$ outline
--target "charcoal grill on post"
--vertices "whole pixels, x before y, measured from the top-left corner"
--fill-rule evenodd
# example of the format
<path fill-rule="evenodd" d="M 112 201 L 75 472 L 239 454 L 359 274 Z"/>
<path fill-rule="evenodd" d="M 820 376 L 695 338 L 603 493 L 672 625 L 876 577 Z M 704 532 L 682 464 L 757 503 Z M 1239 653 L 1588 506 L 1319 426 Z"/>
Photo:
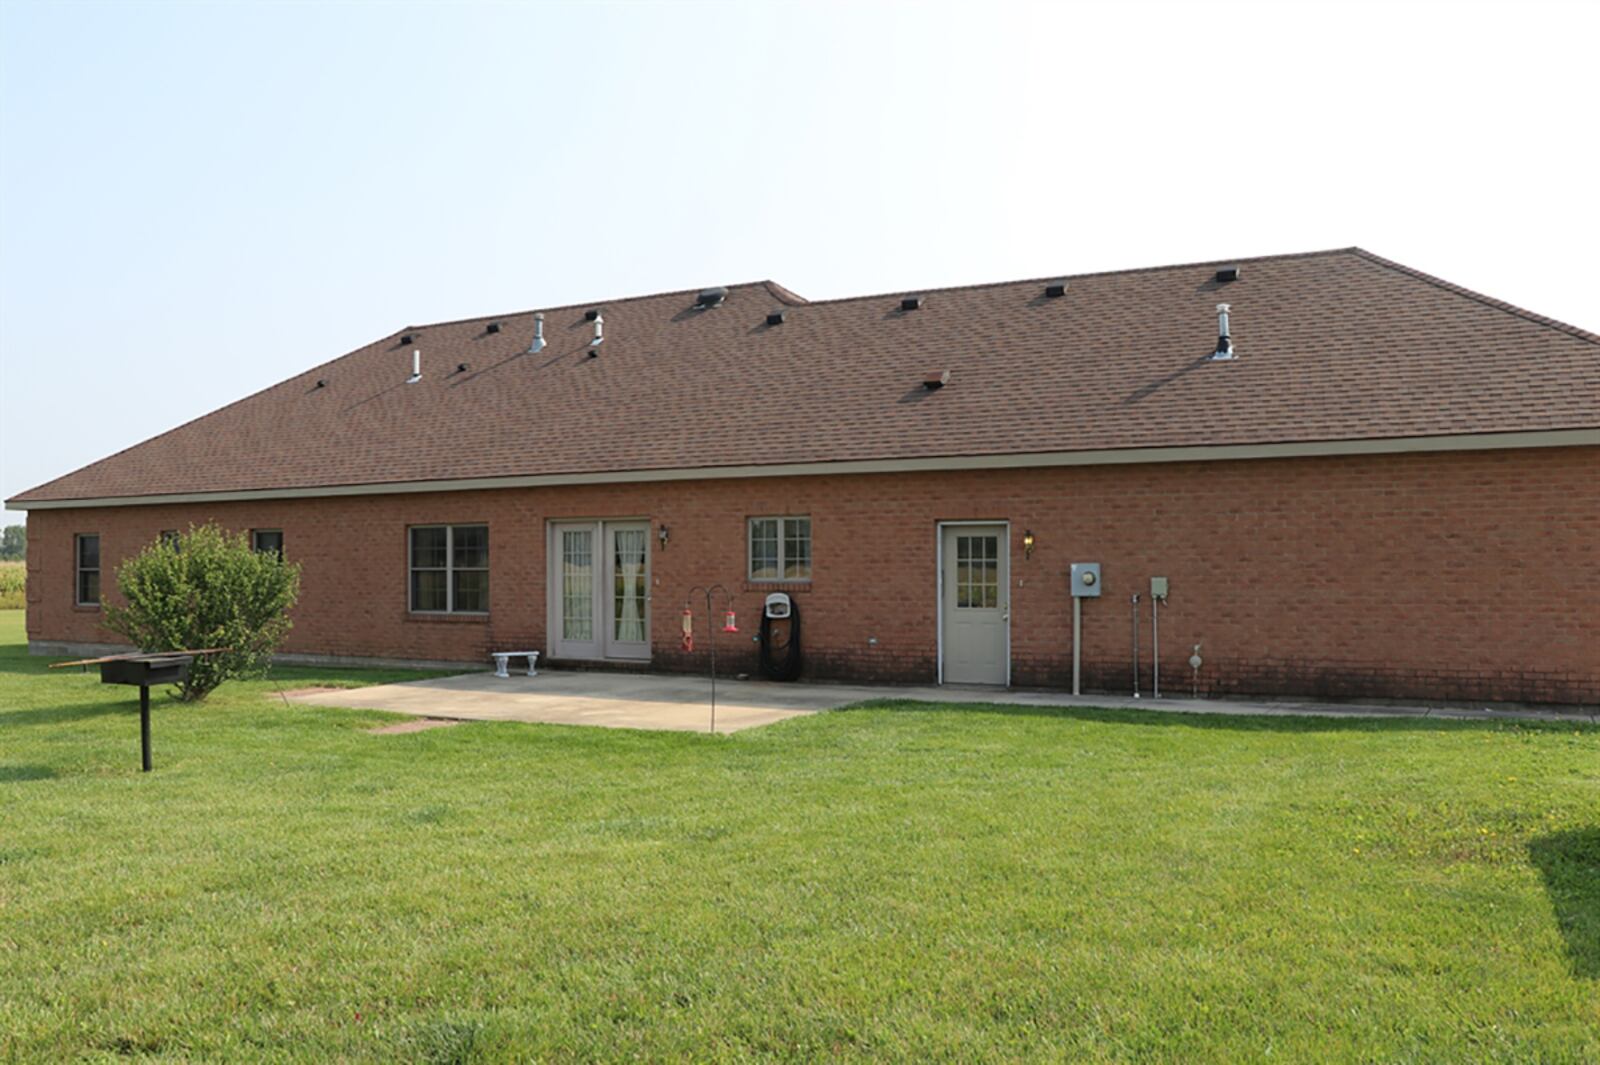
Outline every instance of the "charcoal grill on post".
<path fill-rule="evenodd" d="M 139 686 L 142 772 L 152 771 L 149 689 L 151 685 L 179 683 L 186 679 L 195 657 L 220 653 L 228 648 L 209 649 L 117 655 L 52 664 L 51 668 L 100 666 L 101 683 Z"/>

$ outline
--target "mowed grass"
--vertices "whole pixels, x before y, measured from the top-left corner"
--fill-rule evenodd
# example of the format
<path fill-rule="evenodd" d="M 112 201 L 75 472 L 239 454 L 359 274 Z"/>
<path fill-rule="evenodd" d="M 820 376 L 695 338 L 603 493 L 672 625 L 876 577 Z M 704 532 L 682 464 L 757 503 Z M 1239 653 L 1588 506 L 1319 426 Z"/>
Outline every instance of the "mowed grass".
<path fill-rule="evenodd" d="M 1600 1058 L 1600 731 L 1592 726 L 1224 718 L 889 704 L 815 716 L 728 737 L 477 723 L 405 735 L 369 735 L 383 714 L 286 706 L 266 683 L 227 685 L 204 706 L 155 703 L 156 773 L 137 773 L 137 722 L 127 690 L 24 657 L 19 614 L 0 621 L 0 1057 L 44 1060 L 131 1055 L 201 1060 L 1010 1059 L 1193 1061 L 1594 1061 Z M 283 670 L 284 686 L 380 679 L 359 672 Z"/>

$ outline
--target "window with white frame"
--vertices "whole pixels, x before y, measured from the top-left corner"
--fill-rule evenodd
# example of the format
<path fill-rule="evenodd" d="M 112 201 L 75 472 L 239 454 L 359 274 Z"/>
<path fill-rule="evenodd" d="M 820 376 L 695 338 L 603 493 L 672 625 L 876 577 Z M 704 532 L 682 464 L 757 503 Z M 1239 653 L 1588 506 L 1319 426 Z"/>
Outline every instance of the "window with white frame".
<path fill-rule="evenodd" d="M 275 554 L 281 561 L 284 557 L 284 536 L 281 530 L 256 529 L 251 531 L 251 546 L 257 552 Z"/>
<path fill-rule="evenodd" d="M 410 611 L 422 613 L 488 613 L 489 544 L 487 524 L 465 525 L 416 526 L 409 530 L 409 565 Z"/>
<path fill-rule="evenodd" d="M 100 605 L 100 538 L 98 534 L 77 534 L 75 538 L 75 601 L 78 605 L 91 606 Z"/>
<path fill-rule="evenodd" d="M 754 581 L 809 581 L 812 576 L 811 522 L 807 516 L 751 517 L 748 527 L 749 553 L 749 578 Z"/>

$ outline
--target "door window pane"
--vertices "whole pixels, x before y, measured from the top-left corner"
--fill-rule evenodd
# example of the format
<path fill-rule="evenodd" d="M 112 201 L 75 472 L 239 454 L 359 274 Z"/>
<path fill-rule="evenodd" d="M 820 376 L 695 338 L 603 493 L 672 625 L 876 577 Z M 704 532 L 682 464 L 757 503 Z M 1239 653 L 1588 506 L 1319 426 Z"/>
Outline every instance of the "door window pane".
<path fill-rule="evenodd" d="M 563 639 L 581 642 L 594 640 L 593 613 L 593 532 L 589 530 L 564 530 L 561 535 L 562 631 Z"/>
<path fill-rule="evenodd" d="M 620 642 L 641 642 L 645 640 L 645 587 L 646 531 L 637 529 L 613 530 L 613 638 Z"/>
<path fill-rule="evenodd" d="M 957 536 L 956 605 L 958 609 L 997 609 L 999 602 L 999 538 L 993 535 Z"/>

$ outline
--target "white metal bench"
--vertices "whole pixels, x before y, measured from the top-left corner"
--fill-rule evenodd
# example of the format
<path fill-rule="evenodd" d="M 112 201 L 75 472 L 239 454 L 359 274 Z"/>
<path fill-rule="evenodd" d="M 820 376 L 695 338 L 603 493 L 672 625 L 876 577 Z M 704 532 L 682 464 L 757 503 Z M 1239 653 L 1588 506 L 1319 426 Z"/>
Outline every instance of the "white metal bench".
<path fill-rule="evenodd" d="M 496 664 L 495 677 L 509 678 L 508 661 L 514 657 L 525 657 L 528 663 L 526 675 L 530 677 L 537 676 L 536 665 L 540 652 L 536 651 L 511 651 L 507 652 L 490 652 Z"/>

